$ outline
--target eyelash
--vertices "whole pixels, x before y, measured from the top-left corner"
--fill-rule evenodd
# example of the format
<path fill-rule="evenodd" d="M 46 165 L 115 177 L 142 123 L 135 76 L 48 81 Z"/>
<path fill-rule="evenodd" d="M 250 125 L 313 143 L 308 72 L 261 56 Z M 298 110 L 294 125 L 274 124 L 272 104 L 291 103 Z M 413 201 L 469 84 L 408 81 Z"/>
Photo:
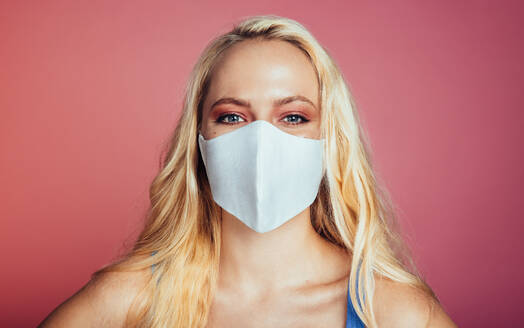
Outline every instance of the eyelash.
<path fill-rule="evenodd" d="M 227 117 L 235 116 L 241 118 L 241 116 L 237 114 L 231 113 L 227 113 L 229 114 L 224 114 L 219 116 L 216 120 L 217 123 L 228 124 L 236 124 L 236 122 L 230 123 L 232 122 L 224 122 L 223 119 Z"/>
<path fill-rule="evenodd" d="M 293 125 L 297 125 L 309 122 L 310 121 L 303 116 L 298 114 L 288 114 L 290 115 L 286 115 L 284 118 L 290 117 L 291 116 L 296 117 L 302 121 L 298 122 L 289 122 L 286 124 Z M 233 125 L 231 124 L 236 124 L 236 122 L 230 123 L 232 122 L 224 122 L 223 120 L 224 118 L 232 116 L 241 117 L 240 115 L 232 113 L 227 113 L 229 114 L 224 114 L 218 117 L 216 120 L 217 123 L 228 124 Z"/>
<path fill-rule="evenodd" d="M 298 114 L 288 114 L 290 115 L 286 115 L 284 118 L 290 117 L 291 116 L 296 117 L 301 120 L 300 121 L 299 123 L 293 123 L 289 122 L 289 124 L 296 125 L 304 123 L 308 123 L 306 122 L 310 121 L 303 116 Z"/>

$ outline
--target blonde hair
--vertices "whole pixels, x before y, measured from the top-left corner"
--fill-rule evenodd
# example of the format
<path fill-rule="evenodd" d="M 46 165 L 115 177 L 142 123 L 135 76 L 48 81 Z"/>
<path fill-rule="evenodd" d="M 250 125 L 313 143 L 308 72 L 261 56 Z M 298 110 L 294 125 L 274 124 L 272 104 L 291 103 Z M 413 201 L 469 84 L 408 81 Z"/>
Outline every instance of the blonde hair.
<path fill-rule="evenodd" d="M 416 287 L 434 296 L 431 290 L 417 274 L 403 260 L 397 250 L 402 243 L 391 227 L 395 214 L 387 193 L 379 187 L 372 166 L 366 137 L 361 129 L 355 105 L 340 70 L 328 53 L 303 26 L 294 20 L 272 15 L 250 17 L 240 22 L 229 32 L 214 39 L 205 49 L 192 71 L 187 85 L 182 114 L 164 155 L 160 171 L 150 186 L 150 206 L 144 228 L 130 252 L 122 259 L 96 272 L 140 270 L 154 266 L 154 270 L 140 297 L 135 298 L 133 315 L 128 316 L 128 327 L 205 327 L 217 282 L 221 235 L 220 208 L 213 201 L 197 142 L 198 129 L 201 119 L 202 104 L 210 82 L 210 74 L 219 57 L 230 47 L 245 40 L 279 40 L 291 43 L 306 54 L 316 71 L 320 88 L 322 136 L 325 140 L 324 158 L 326 170 L 316 199 L 311 206 L 311 223 L 321 236 L 351 253 L 352 259 L 349 286 L 350 297 L 358 315 L 368 327 L 376 327 L 376 321 L 373 312 L 373 297 L 365 297 L 374 293 L 375 274 Z"/>

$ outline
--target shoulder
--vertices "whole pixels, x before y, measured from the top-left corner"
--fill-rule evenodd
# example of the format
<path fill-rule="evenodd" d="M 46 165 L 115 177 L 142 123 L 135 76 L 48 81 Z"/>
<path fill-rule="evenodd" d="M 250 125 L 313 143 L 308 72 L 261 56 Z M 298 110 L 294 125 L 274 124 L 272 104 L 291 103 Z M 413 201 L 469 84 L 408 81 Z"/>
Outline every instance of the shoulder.
<path fill-rule="evenodd" d="M 395 282 L 386 278 L 376 278 L 374 300 L 374 306 L 377 323 L 379 327 L 397 328 L 398 327 L 413 327 L 430 328 L 432 327 L 453 328 L 457 327 L 446 313 L 438 301 L 424 291 L 400 282 Z"/>
<path fill-rule="evenodd" d="M 129 310 L 135 298 L 142 290 L 149 280 L 151 273 L 144 269 L 140 271 L 112 272 L 106 272 L 93 276 L 91 280 L 77 292 L 59 306 L 40 324 L 39 328 L 70 327 L 123 327 Z"/>

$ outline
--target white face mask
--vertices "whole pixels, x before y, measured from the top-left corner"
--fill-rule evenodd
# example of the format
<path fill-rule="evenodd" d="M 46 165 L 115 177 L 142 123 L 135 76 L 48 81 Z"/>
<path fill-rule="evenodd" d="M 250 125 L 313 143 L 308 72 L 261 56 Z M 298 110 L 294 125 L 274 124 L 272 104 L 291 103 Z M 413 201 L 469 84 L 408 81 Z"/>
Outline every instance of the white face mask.
<path fill-rule="evenodd" d="M 284 132 L 267 121 L 258 120 L 230 132 L 208 140 L 199 134 L 198 140 L 201 154 L 204 162 L 213 197 L 216 203 L 252 229 L 260 233 L 267 232 L 277 228 L 307 208 L 316 198 L 323 173 L 323 147 L 324 139 L 317 140 L 295 136 Z"/>

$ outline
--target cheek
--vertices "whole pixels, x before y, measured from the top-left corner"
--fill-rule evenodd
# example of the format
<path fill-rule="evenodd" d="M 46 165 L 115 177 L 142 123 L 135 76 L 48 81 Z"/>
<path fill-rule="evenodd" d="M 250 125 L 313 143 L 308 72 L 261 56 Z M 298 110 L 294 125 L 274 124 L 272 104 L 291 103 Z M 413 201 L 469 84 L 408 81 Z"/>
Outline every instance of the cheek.
<path fill-rule="evenodd" d="M 310 136 L 310 138 L 316 139 L 320 139 L 321 138 L 321 134 L 320 125 L 314 125 L 316 126 L 312 126 L 310 132 L 309 130 Z"/>
<path fill-rule="evenodd" d="M 237 127 L 239 127 L 234 125 L 218 124 L 210 117 L 203 119 L 201 127 L 201 133 L 206 140 L 214 138 L 231 131 Z"/>
<path fill-rule="evenodd" d="M 212 121 L 210 120 L 206 120 L 202 125 L 201 133 L 206 140 L 209 139 L 211 139 L 217 136 L 219 132 L 218 130 L 217 132 L 216 126 L 214 126 Z"/>
<path fill-rule="evenodd" d="M 315 139 L 320 139 L 321 135 L 321 129 L 320 122 L 317 120 L 310 122 L 312 124 L 309 124 L 304 132 L 305 132 L 304 136 L 308 138 Z"/>
<path fill-rule="evenodd" d="M 200 127 L 199 133 L 203 134 L 202 135 L 205 139 L 209 139 L 213 132 L 211 121 L 209 118 L 209 117 L 206 116 L 202 118 L 202 121 Z"/>
<path fill-rule="evenodd" d="M 283 131 L 296 136 L 311 139 L 320 139 L 321 135 L 320 126 L 319 126 L 315 124 L 310 124 L 307 126 L 305 126 L 298 128 L 280 127 L 282 131 Z"/>

